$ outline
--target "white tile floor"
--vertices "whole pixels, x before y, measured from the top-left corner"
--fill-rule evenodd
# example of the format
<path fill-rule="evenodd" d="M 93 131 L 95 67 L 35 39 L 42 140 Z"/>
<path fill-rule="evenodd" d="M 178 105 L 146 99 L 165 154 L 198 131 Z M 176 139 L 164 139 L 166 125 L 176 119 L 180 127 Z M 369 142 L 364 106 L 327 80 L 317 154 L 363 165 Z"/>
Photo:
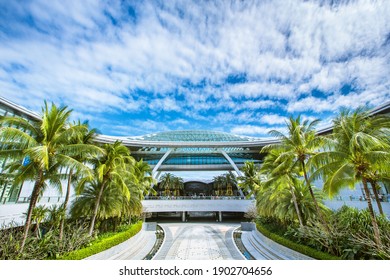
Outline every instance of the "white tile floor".
<path fill-rule="evenodd" d="M 232 242 L 231 234 L 233 230 L 239 226 L 239 224 L 209 223 L 168 223 L 166 224 L 160 224 L 163 228 L 166 234 L 164 243 L 154 259 L 159 260 L 165 259 L 166 260 L 221 260 L 244 259 Z"/>

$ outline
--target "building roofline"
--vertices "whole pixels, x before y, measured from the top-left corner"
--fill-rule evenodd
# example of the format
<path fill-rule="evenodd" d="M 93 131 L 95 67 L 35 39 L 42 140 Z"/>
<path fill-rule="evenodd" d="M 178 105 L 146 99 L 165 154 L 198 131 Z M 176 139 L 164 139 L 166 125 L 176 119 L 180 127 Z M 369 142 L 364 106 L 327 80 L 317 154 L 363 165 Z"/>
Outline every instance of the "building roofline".
<path fill-rule="evenodd" d="M 273 143 L 277 143 L 279 141 L 275 139 L 262 140 L 252 141 L 206 141 L 155 141 L 135 140 L 131 140 L 124 138 L 112 136 L 104 135 L 96 135 L 95 141 L 101 143 L 113 143 L 118 140 L 122 142 L 125 146 L 140 147 L 157 147 L 155 148 L 164 147 L 174 148 L 185 147 L 210 147 L 214 148 L 231 147 L 253 147 L 262 146 Z"/>
<path fill-rule="evenodd" d="M 16 111 L 26 115 L 35 120 L 41 120 L 42 118 L 40 115 L 33 111 L 29 110 L 26 108 L 22 106 L 12 102 L 7 99 L 0 96 L 0 103 L 3 104 L 4 104 L 9 107 Z"/>
<path fill-rule="evenodd" d="M 250 141 L 222 141 L 218 142 L 210 141 L 150 141 L 131 139 L 125 137 L 104 135 L 99 133 L 95 138 L 95 141 L 99 143 L 113 143 L 116 141 L 121 141 L 125 146 L 136 147 L 167 147 L 171 148 L 186 147 L 210 147 L 214 148 L 231 147 L 255 147 L 264 146 L 270 144 L 278 143 L 278 139 L 262 139 Z M 34 112 L 12 102 L 0 96 L 0 103 L 4 104 L 12 109 L 28 116 L 35 120 L 40 120 L 41 116 Z M 374 115 L 384 113 L 390 113 L 390 101 L 389 101 L 370 110 L 368 115 Z M 319 135 L 330 133 L 332 132 L 332 126 L 316 130 Z M 246 135 L 241 137 L 247 137 Z"/>

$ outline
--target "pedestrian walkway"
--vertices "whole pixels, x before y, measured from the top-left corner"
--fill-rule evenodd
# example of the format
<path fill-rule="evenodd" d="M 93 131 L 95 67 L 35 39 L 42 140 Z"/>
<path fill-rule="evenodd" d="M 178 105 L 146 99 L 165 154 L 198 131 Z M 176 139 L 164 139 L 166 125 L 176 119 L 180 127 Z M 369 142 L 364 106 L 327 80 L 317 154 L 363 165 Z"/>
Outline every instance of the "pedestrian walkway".
<path fill-rule="evenodd" d="M 204 223 L 159 223 L 165 234 L 163 244 L 152 260 L 245 260 L 245 258 L 238 249 L 233 239 L 233 232 L 240 227 L 240 223 L 225 223 L 208 222 Z M 86 259 L 101 260 L 115 259 L 128 260 L 141 260 L 145 258 L 152 249 L 156 241 L 155 231 L 147 229 L 147 223 L 145 223 L 142 230 L 138 234 L 126 241 L 105 251 L 92 256 Z M 242 243 L 246 249 L 255 259 L 262 260 L 289 260 L 310 259 L 310 258 L 283 246 L 271 240 L 264 236 L 256 230 L 250 231 L 243 231 L 241 235 Z"/>
<path fill-rule="evenodd" d="M 243 244 L 247 250 L 255 259 L 260 260 L 307 260 L 311 259 L 311 258 L 281 245 L 266 237 L 256 230 L 250 231 L 243 231 L 241 235 L 241 240 Z"/>
<path fill-rule="evenodd" d="M 155 231 L 146 230 L 146 224 L 144 224 L 142 230 L 134 236 L 126 241 L 109 249 L 94 255 L 85 259 L 89 260 L 142 260 L 152 249 L 156 241 L 156 236 Z"/>
<path fill-rule="evenodd" d="M 170 223 L 164 224 L 160 224 L 165 233 L 165 239 L 160 250 L 153 259 L 156 260 L 222 260 L 245 259 L 236 247 L 233 241 L 232 234 L 235 229 L 240 226 L 239 224 L 211 223 Z"/>

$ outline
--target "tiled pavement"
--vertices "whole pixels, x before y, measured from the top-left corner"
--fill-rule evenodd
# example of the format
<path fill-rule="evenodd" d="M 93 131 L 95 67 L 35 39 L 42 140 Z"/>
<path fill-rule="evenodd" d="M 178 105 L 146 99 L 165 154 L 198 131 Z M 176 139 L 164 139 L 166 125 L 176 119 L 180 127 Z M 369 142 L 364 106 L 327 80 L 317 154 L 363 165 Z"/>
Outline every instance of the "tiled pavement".
<path fill-rule="evenodd" d="M 235 245 L 232 238 L 232 234 L 235 228 L 239 227 L 239 224 L 211 223 L 169 223 L 167 224 L 158 224 L 165 230 L 165 240 L 160 250 L 153 259 L 158 260 L 220 260 L 245 259 L 238 250 Z"/>
<path fill-rule="evenodd" d="M 236 246 L 233 240 L 233 231 L 241 225 L 238 223 L 218 223 L 214 222 L 204 223 L 182 223 L 159 223 L 165 233 L 165 237 L 162 246 L 153 259 L 156 260 L 243 260 L 245 259 Z M 143 230 L 129 240 L 110 249 L 90 257 L 87 259 L 125 259 L 142 260 L 152 249 L 156 240 L 155 232 Z M 255 231 L 242 232 L 242 241 L 247 250 L 257 259 L 311 259 L 306 256 L 300 254 L 280 245 L 265 237 L 255 230 Z"/>

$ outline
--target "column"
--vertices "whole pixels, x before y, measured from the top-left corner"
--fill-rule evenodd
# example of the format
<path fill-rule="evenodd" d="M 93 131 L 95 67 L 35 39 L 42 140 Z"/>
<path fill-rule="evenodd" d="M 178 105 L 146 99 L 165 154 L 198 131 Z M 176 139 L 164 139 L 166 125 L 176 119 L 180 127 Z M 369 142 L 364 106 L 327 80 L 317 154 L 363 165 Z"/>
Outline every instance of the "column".
<path fill-rule="evenodd" d="M 219 218 L 219 222 L 222 222 L 222 211 L 220 211 L 218 212 Z"/>
<path fill-rule="evenodd" d="M 230 157 L 223 149 L 219 149 L 219 150 L 222 154 L 228 161 L 231 165 L 239 177 L 240 176 L 242 175 L 242 174 L 240 170 L 238 168 L 234 162 Z M 238 188 L 238 190 L 241 196 L 245 196 L 244 195 L 242 191 L 241 188 Z"/>
<path fill-rule="evenodd" d="M 154 168 L 153 167 L 152 174 L 152 178 L 157 181 L 158 181 L 159 178 L 161 174 L 161 171 L 158 171 L 159 168 L 172 151 L 172 149 L 169 149 L 158 162 Z M 154 184 L 152 183 L 151 187 L 154 188 Z M 148 197 L 149 193 L 148 191 L 148 194 L 145 196 Z"/>
<path fill-rule="evenodd" d="M 154 168 L 153 167 L 152 174 L 153 178 L 156 178 L 155 175 L 159 168 L 172 151 L 174 149 L 169 149 L 158 162 Z"/>
<path fill-rule="evenodd" d="M 186 220 L 186 211 L 183 211 L 182 214 L 182 222 L 185 222 Z"/>

